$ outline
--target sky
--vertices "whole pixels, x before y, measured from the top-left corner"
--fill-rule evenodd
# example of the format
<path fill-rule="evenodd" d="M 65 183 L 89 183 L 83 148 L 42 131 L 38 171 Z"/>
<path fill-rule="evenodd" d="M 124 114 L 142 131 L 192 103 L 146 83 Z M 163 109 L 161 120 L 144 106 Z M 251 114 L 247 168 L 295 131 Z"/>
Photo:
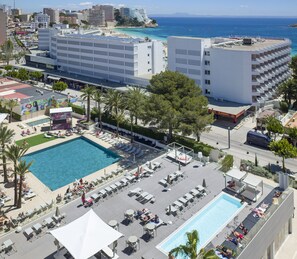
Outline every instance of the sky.
<path fill-rule="evenodd" d="M 116 7 L 123 6 L 134 8 L 145 8 L 149 14 L 166 14 L 185 13 L 193 15 L 203 15 L 222 16 L 226 15 L 231 16 L 286 16 L 297 17 L 297 0 L 187 0 L 185 1 L 177 0 L 114 0 L 107 2 L 80 0 L 15 0 L 16 4 L 16 8 L 22 8 L 24 13 L 36 11 L 40 11 L 45 7 L 49 7 L 63 9 L 77 10 L 89 8 L 95 4 L 112 4 Z M 5 4 L 13 6 L 14 0 L 0 0 L 0 4 Z"/>

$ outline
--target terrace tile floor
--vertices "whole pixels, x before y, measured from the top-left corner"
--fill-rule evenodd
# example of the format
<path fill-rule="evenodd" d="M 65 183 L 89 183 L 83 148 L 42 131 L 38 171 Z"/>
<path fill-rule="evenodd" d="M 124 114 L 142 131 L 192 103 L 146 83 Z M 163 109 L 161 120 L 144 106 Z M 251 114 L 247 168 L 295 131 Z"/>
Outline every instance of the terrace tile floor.
<path fill-rule="evenodd" d="M 107 223 L 111 220 L 117 220 L 119 223 L 119 230 L 124 236 L 118 240 L 117 253 L 120 258 L 153 258 L 164 259 L 168 257 L 155 247 L 221 192 L 224 187 L 225 180 L 221 172 L 216 169 L 220 166 L 213 163 L 202 168 L 196 160 L 180 169 L 185 173 L 185 177 L 177 183 L 171 186 L 169 191 L 165 192 L 163 186 L 158 183 L 159 180 L 165 177 L 169 174 L 178 170 L 177 164 L 165 158 L 159 158 L 155 161 L 162 162 L 162 167 L 156 171 L 154 175 L 128 186 L 122 191 L 105 200 L 94 204 L 92 208 Z M 49 234 L 44 234 L 39 238 L 33 238 L 31 242 L 26 240 L 25 236 L 21 233 L 12 233 L 0 239 L 0 243 L 10 238 L 14 242 L 17 252 L 12 253 L 8 258 L 21 258 L 25 259 L 38 258 L 52 258 L 56 250 L 54 243 L 54 238 Z M 153 213 L 158 215 L 166 224 L 170 221 L 173 223 L 158 227 L 156 236 L 148 242 L 144 237 L 143 227 L 140 223 L 140 219 L 135 221 L 127 226 L 124 221 L 124 212 L 128 209 L 138 210 L 143 208 L 148 208 Z M 183 213 L 175 217 L 166 215 L 165 210 L 167 206 L 199 184 L 202 184 L 204 178 L 206 182 L 208 195 L 186 208 Z M 227 234 L 230 234 L 233 229 L 250 214 L 252 208 L 256 207 L 261 200 L 256 203 L 245 207 L 234 220 L 231 221 L 227 226 L 211 243 L 215 246 L 221 244 L 225 239 Z M 81 206 L 81 200 L 77 199 L 61 208 L 59 211 L 67 213 L 66 224 L 79 217 L 90 209 Z M 149 203 L 141 204 L 133 197 L 128 196 L 129 191 L 138 187 L 142 188 L 145 191 L 152 194 L 157 198 L 154 204 Z M 137 236 L 140 240 L 140 246 L 139 250 L 131 255 L 127 250 L 125 241 L 132 235 Z M 271 192 L 272 188 L 264 184 L 264 194 L 261 199 Z M 42 223 L 42 220 L 50 215 L 46 215 L 36 221 L 24 227 L 23 229 L 30 227 L 38 222 Z M 86 196 L 88 197 L 93 193 L 92 192 Z"/>

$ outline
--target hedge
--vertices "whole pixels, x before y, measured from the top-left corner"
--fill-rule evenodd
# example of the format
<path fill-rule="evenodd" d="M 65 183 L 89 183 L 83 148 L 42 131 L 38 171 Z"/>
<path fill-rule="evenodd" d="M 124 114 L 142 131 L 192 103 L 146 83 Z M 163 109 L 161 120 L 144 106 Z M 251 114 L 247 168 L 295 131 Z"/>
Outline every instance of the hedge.
<path fill-rule="evenodd" d="M 225 156 L 221 163 L 222 165 L 220 169 L 220 171 L 227 173 L 225 172 L 227 172 L 233 167 L 234 159 L 232 155 L 229 154 Z"/>
<path fill-rule="evenodd" d="M 72 107 L 73 112 L 77 113 L 78 114 L 84 115 L 86 114 L 85 112 L 85 108 L 74 104 L 69 103 L 69 106 Z"/>
<path fill-rule="evenodd" d="M 176 134 L 172 140 L 173 141 L 177 142 L 180 144 L 188 147 L 193 149 L 195 153 L 200 152 L 202 152 L 204 156 L 209 156 L 210 153 L 213 148 L 212 146 L 205 144 L 201 142 L 198 142 L 193 139 L 186 137 L 181 136 Z M 152 130 L 152 129 L 137 125 L 133 125 L 133 130 L 134 132 L 156 140 L 163 141 L 165 136 L 166 136 L 166 133 L 155 131 L 157 130 Z M 116 121 L 105 114 L 103 114 L 102 117 L 102 121 L 109 124 L 114 125 L 116 125 Z M 122 128 L 130 131 L 131 127 L 129 122 L 125 121 L 125 122 L 119 124 L 120 128 Z M 92 120 L 96 120 L 97 114 L 92 111 L 91 116 Z"/>

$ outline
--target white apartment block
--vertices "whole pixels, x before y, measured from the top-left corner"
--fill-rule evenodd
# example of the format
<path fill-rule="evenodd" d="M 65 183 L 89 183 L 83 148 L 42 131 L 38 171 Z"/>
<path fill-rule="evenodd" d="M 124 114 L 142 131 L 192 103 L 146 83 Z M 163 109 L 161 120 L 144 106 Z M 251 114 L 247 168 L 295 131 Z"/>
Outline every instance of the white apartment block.
<path fill-rule="evenodd" d="M 0 45 L 2 45 L 7 39 L 7 14 L 4 10 L 0 9 Z"/>
<path fill-rule="evenodd" d="M 34 29 L 41 28 L 47 28 L 49 26 L 50 20 L 50 16 L 46 14 L 40 13 L 39 13 L 35 15 L 34 19 L 34 23 L 32 23 L 32 26 L 34 26 Z"/>
<path fill-rule="evenodd" d="M 59 22 L 59 10 L 57 9 L 47 8 L 43 8 L 43 13 L 49 15 L 50 17 L 50 21 L 51 23 L 55 23 L 58 24 Z"/>
<path fill-rule="evenodd" d="M 174 71 L 178 71 L 193 79 L 202 89 L 205 96 L 228 101 L 245 104 L 249 104 L 257 106 L 265 104 L 265 102 L 274 98 L 276 87 L 290 77 L 289 63 L 291 59 L 290 55 L 291 51 L 290 47 L 291 43 L 289 39 L 247 39 L 239 38 L 235 39 L 227 38 L 202 38 L 180 37 L 168 37 L 168 69 Z"/>
<path fill-rule="evenodd" d="M 159 73 L 165 70 L 164 49 L 162 42 L 138 39 L 101 36 L 86 34 L 66 33 L 49 29 L 39 29 L 39 48 L 43 50 L 49 50 L 51 58 L 56 60 L 57 69 L 71 73 L 101 79 L 128 84 L 134 84 L 143 86 L 147 86 L 152 75 Z"/>

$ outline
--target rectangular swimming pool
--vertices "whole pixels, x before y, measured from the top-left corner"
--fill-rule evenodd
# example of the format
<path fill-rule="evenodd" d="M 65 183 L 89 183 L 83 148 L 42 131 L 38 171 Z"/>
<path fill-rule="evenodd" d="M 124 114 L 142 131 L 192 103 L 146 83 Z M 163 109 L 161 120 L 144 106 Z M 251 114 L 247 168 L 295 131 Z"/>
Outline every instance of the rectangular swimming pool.
<path fill-rule="evenodd" d="M 45 118 L 41 119 L 34 121 L 26 123 L 27 125 L 31 127 L 36 126 L 41 124 L 50 122 L 50 118 Z"/>
<path fill-rule="evenodd" d="M 42 182 L 52 190 L 55 190 L 85 176 L 102 169 L 118 161 L 121 158 L 117 154 L 95 143 L 84 137 L 80 137 L 48 148 L 25 155 L 22 159 L 26 161 L 34 161 L 30 169 L 33 174 Z"/>
<path fill-rule="evenodd" d="M 167 254 L 174 248 L 180 245 L 186 243 L 186 232 L 190 232 L 195 229 L 198 230 L 200 242 L 197 247 L 198 251 L 202 248 L 206 246 L 217 234 L 234 218 L 244 206 L 241 204 L 239 199 L 233 197 L 225 193 L 221 193 L 184 224 L 156 247 L 164 253 Z M 180 259 L 184 257 L 174 257 L 177 259 Z"/>

